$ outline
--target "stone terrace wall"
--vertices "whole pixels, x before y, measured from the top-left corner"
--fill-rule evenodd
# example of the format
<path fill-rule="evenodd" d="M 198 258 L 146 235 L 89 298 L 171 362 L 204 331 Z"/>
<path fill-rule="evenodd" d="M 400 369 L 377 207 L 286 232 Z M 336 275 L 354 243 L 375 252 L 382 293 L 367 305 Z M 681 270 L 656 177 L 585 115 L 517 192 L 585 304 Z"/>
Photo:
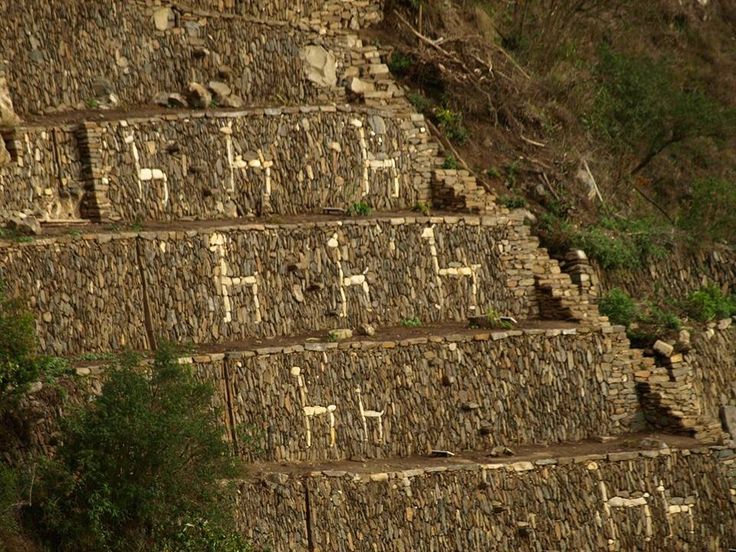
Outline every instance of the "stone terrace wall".
<path fill-rule="evenodd" d="M 37 325 L 46 353 L 64 354 L 145 346 L 147 336 L 203 343 L 221 343 L 256 336 L 290 335 L 369 323 L 381 326 L 396 325 L 404 318 L 419 317 L 424 323 L 467 318 L 468 314 L 485 313 L 489 307 L 521 319 L 539 317 L 535 275 L 545 271 L 549 259 L 542 255 L 528 229 L 514 216 L 495 216 L 374 218 L 273 225 L 256 224 L 210 229 L 92 235 L 78 239 L 74 235 L 40 239 L 32 243 L 10 243 L 0 246 L 0 276 L 8 285 L 8 293 L 26 296 L 39 317 Z"/>
<path fill-rule="evenodd" d="M 397 114 L 391 111 L 339 109 L 334 107 L 269 109 L 244 113 L 184 114 L 144 120 L 117 121 L 99 124 L 99 178 L 107 183 L 107 197 L 111 206 L 104 218 L 130 220 L 173 220 L 187 218 L 220 218 L 250 215 L 320 213 L 324 207 L 348 208 L 353 202 L 364 201 L 379 210 L 411 209 L 418 201 L 431 201 L 430 183 L 437 147 L 430 144 L 423 117 Z"/>
<path fill-rule="evenodd" d="M 81 181 L 81 160 L 74 129 L 70 127 L 57 128 L 20 128 L 1 134 L 6 148 L 12 158 L 8 164 L 0 164 L 0 221 L 15 211 L 34 212 L 43 219 L 64 220 L 80 218 L 80 206 L 84 196 L 84 190 Z"/>
<path fill-rule="evenodd" d="M 724 330 L 715 329 L 693 335 L 693 351 L 687 356 L 694 372 L 697 392 L 700 397 L 704 414 L 715 420 L 719 419 L 721 406 L 736 406 L 736 329 L 733 325 Z"/>
<path fill-rule="evenodd" d="M 241 484 L 239 522 L 246 535 L 274 552 L 306 550 L 301 514 L 307 510 L 313 551 L 475 550 L 639 550 L 657 552 L 664 550 L 726 550 L 736 542 L 736 510 L 731 499 L 733 480 L 726 475 L 736 454 L 730 449 L 667 451 L 630 452 L 490 465 L 467 464 L 380 473 L 316 472 L 306 477 L 277 474 Z"/>
<path fill-rule="evenodd" d="M 607 291 L 615 287 L 621 288 L 634 297 L 642 298 L 658 294 L 667 297 L 681 298 L 704 285 L 714 284 L 719 286 L 728 285 L 732 291 L 736 290 L 736 251 L 724 246 L 696 253 L 679 252 L 645 268 L 636 270 L 619 270 L 605 271 L 598 269 L 602 290 Z"/>
<path fill-rule="evenodd" d="M 343 71 L 351 66 L 350 38 L 321 36 L 282 24 L 269 24 L 224 17 L 180 16 L 176 26 L 164 31 L 157 30 L 153 19 L 154 8 L 123 0 L 99 2 L 76 0 L 65 2 L 63 8 L 46 0 L 28 0 L 21 3 L 0 2 L 0 59 L 7 60 L 7 76 L 16 111 L 20 114 L 42 112 L 52 109 L 86 108 L 91 99 L 113 92 L 123 104 L 148 104 L 159 92 L 182 92 L 191 80 L 206 84 L 211 80 L 228 80 L 234 92 L 249 105 L 268 104 L 310 104 L 320 101 L 344 99 L 344 90 L 332 82 L 320 87 L 307 77 L 306 64 L 299 55 L 307 45 L 320 45 L 334 56 L 339 81 Z"/>
<path fill-rule="evenodd" d="M 203 354 L 192 359 L 201 375 L 212 378 L 219 390 L 228 385 L 229 417 L 236 426 L 248 428 L 258 441 L 258 451 L 240 447 L 241 454 L 248 460 L 292 461 L 315 461 L 424 455 L 432 449 L 459 451 L 534 443 L 551 443 L 622 434 L 638 429 L 641 418 L 633 378 L 636 367 L 623 332 L 607 330 L 530 330 L 413 338 L 400 341 L 365 341 L 296 345 L 211 355 Z M 309 435 L 305 427 L 304 407 L 335 405 L 333 425 L 328 412 L 310 419 Z M 363 418 L 362 411 L 375 413 Z"/>
<path fill-rule="evenodd" d="M 326 28 L 331 30 L 349 27 L 355 29 L 379 22 L 383 16 L 383 0 L 217 0 L 187 0 L 173 3 L 201 9 L 253 17 L 269 20 L 292 21 L 308 23 L 315 28 Z"/>
<path fill-rule="evenodd" d="M 8 293 L 26 298 L 36 317 L 41 349 L 51 354 L 72 354 L 84 351 L 115 350 L 130 348 L 140 349 L 148 347 L 145 330 L 143 288 L 138 265 L 135 242 L 129 238 L 86 240 L 69 236 L 60 240 L 47 240 L 12 246 L 0 246 L 0 279 L 5 283 Z"/>

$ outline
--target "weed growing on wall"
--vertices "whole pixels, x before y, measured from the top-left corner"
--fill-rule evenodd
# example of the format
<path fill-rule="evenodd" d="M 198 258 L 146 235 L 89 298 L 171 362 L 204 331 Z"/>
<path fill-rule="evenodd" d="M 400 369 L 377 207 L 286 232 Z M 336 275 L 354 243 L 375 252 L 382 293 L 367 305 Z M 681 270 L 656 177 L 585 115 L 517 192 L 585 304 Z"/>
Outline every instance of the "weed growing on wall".
<path fill-rule="evenodd" d="M 414 328 L 421 327 L 422 323 L 420 319 L 415 317 L 410 317 L 412 318 L 407 318 L 402 320 L 401 322 L 401 326 L 408 328 Z"/>
<path fill-rule="evenodd" d="M 349 214 L 353 216 L 368 216 L 372 213 L 372 208 L 367 202 L 362 201 L 356 202 L 351 205 L 348 210 Z"/>

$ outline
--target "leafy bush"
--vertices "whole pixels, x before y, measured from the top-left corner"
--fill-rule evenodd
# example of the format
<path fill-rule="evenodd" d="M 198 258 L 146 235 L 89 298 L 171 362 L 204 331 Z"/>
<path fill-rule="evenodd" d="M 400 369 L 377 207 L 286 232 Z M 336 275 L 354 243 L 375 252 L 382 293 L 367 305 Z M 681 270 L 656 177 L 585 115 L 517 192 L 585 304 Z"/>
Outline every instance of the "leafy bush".
<path fill-rule="evenodd" d="M 527 203 L 526 199 L 520 196 L 514 195 L 505 195 L 500 198 L 500 203 L 504 206 L 510 209 L 517 209 L 526 207 Z"/>
<path fill-rule="evenodd" d="M 20 501 L 20 494 L 17 475 L 15 471 L 1 462 L 0 463 L 0 552 L 4 551 L 3 543 L 18 534 L 19 530 L 17 519 L 17 515 L 18 505 Z"/>
<path fill-rule="evenodd" d="M 421 327 L 422 323 L 420 319 L 415 317 L 411 317 L 413 318 L 407 318 L 402 320 L 401 323 L 402 326 L 408 328 L 414 328 Z"/>
<path fill-rule="evenodd" d="M 570 248 L 577 248 L 585 250 L 589 257 L 596 260 L 604 269 L 611 269 L 640 266 L 648 261 L 660 259 L 667 255 L 670 242 L 669 230 L 650 219 L 629 219 L 614 217 L 603 217 L 597 224 L 582 228 L 574 227 L 566 218 L 547 213 L 540 218 L 540 229 L 546 245 L 552 252 L 563 252 Z"/>
<path fill-rule="evenodd" d="M 398 76 L 405 74 L 410 67 L 411 67 L 413 63 L 413 59 L 409 56 L 401 52 L 397 51 L 392 54 L 392 55 L 388 62 L 388 66 L 391 72 Z"/>
<path fill-rule="evenodd" d="M 497 329 L 511 329 L 513 326 L 511 322 L 506 320 L 503 320 L 500 314 L 494 308 L 489 308 L 486 313 L 486 320 L 490 328 Z"/>
<path fill-rule="evenodd" d="M 413 210 L 420 213 L 424 216 L 429 216 L 431 213 L 431 204 L 427 202 L 419 201 L 414 206 Z"/>
<path fill-rule="evenodd" d="M 41 366 L 37 358 L 37 341 L 35 331 L 35 323 L 33 317 L 19 298 L 6 298 L 2 284 L 0 284 L 0 416 L 16 405 L 18 400 L 27 392 L 29 386 L 39 378 L 41 371 Z"/>
<path fill-rule="evenodd" d="M 411 92 L 407 94 L 407 98 L 417 111 L 426 115 L 431 114 L 432 105 L 432 101 L 420 93 L 415 93 Z"/>
<path fill-rule="evenodd" d="M 468 132 L 463 123 L 463 119 L 462 114 L 445 107 L 436 107 L 433 112 L 434 118 L 440 128 L 449 140 L 462 144 L 467 140 L 469 136 Z"/>
<path fill-rule="evenodd" d="M 212 407 L 213 389 L 208 385 L 197 382 L 187 367 L 180 365 L 172 348 L 164 347 L 157 352 L 150 374 L 143 372 L 136 357 L 129 354 L 112 366 L 101 393 L 88 405 L 65 420 L 58 454 L 44 469 L 28 519 L 35 521 L 36 531 L 55 550 L 65 551 L 212 550 L 234 551 L 248 548 L 232 531 L 232 520 L 228 512 L 230 492 L 220 481 L 235 474 L 235 461 L 222 437 L 217 414 Z"/>
<path fill-rule="evenodd" d="M 695 239 L 726 240 L 733 240 L 736 235 L 736 183 L 718 179 L 707 179 L 696 182 L 693 186 L 692 195 L 683 207 L 682 214 L 678 220 L 678 226 Z"/>
<path fill-rule="evenodd" d="M 457 160 L 454 156 L 450 155 L 445 158 L 443 163 L 442 168 L 446 170 L 459 170 L 459 164 Z"/>
<path fill-rule="evenodd" d="M 624 291 L 618 288 L 613 288 L 600 299 L 598 307 L 601 314 L 608 317 L 613 324 L 622 325 L 628 327 L 636 320 L 639 314 L 639 310 L 636 304 L 630 296 Z"/>
<path fill-rule="evenodd" d="M 686 313 L 698 321 L 705 322 L 720 319 L 728 318 L 736 314 L 736 296 L 724 294 L 720 288 L 711 285 L 703 287 L 689 295 L 685 305 Z"/>

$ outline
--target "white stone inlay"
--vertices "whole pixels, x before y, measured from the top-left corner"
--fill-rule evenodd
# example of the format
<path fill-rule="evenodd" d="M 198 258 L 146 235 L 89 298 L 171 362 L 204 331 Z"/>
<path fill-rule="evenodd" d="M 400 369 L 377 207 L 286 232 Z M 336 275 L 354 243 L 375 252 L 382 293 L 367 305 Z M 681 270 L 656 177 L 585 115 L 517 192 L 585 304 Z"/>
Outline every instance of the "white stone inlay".
<path fill-rule="evenodd" d="M 400 177 L 396 161 L 394 158 L 382 159 L 377 158 L 375 153 L 369 152 L 367 142 L 365 129 L 363 123 L 358 119 L 352 119 L 351 124 L 357 131 L 361 150 L 362 160 L 362 179 L 363 189 L 362 196 L 365 197 L 370 193 L 370 175 L 371 171 L 375 172 L 382 171 L 388 171 L 392 179 L 392 184 L 391 197 L 398 198 L 400 194 Z"/>
<path fill-rule="evenodd" d="M 379 435 L 378 439 L 380 444 L 383 444 L 384 435 L 383 432 L 383 417 L 385 413 L 385 409 L 380 411 L 372 410 L 365 410 L 362 400 L 361 388 L 357 387 L 355 390 L 358 400 L 360 415 L 362 420 L 363 432 L 363 442 L 368 442 L 368 428 L 367 423 L 368 419 L 373 419 L 377 420 L 378 430 Z"/>
<path fill-rule="evenodd" d="M 602 499 L 604 512 L 608 522 L 609 536 L 608 540 L 609 550 L 612 551 L 618 550 L 619 532 L 612 514 L 612 509 L 631 508 L 640 508 L 644 518 L 645 540 L 647 542 L 651 541 L 653 534 L 653 526 L 651 510 L 647 499 L 651 497 L 646 491 L 639 497 L 632 498 L 615 496 L 610 498 L 608 496 L 608 490 L 604 481 L 599 481 L 599 489 Z"/>
<path fill-rule="evenodd" d="M 226 257 L 228 249 L 228 238 L 224 234 L 218 233 L 212 233 L 209 238 L 209 250 L 217 254 L 217 264 L 214 269 L 214 275 L 215 279 L 218 284 L 223 303 L 223 309 L 225 313 L 222 320 L 227 323 L 232 322 L 233 316 L 233 305 L 231 299 L 232 288 L 242 286 L 250 287 L 252 292 L 254 307 L 254 321 L 257 325 L 262 322 L 258 289 L 258 282 L 257 273 L 245 276 L 237 276 L 233 275 Z"/>
<path fill-rule="evenodd" d="M 342 265 L 343 259 L 343 253 L 339 241 L 339 236 L 336 231 L 327 241 L 327 247 L 335 251 L 335 260 L 338 271 L 338 283 L 341 301 L 339 316 L 343 318 L 347 317 L 347 298 L 345 290 L 352 286 L 361 286 L 365 297 L 366 307 L 369 312 L 372 310 L 370 288 L 366 275 L 369 269 L 365 269 L 362 274 L 353 275 L 348 277 L 345 276 Z"/>
<path fill-rule="evenodd" d="M 694 517 L 695 501 L 695 497 L 668 497 L 668 493 L 661 480 L 656 490 L 660 493 L 665 513 L 665 517 L 668 525 L 668 534 L 666 538 L 670 538 L 674 537 L 673 518 L 678 515 L 687 515 L 689 519 L 688 530 L 690 534 L 695 534 L 695 521 Z M 677 501 L 679 504 L 671 504 L 672 501 Z"/>
<path fill-rule="evenodd" d="M 161 169 L 142 167 L 141 164 L 139 151 L 135 142 L 135 133 L 132 132 L 124 138 L 126 144 L 130 145 L 136 168 L 136 175 L 138 180 L 139 196 L 138 201 L 140 202 L 143 198 L 143 182 L 160 182 L 163 187 L 164 198 L 161 205 L 166 206 L 169 200 L 169 192 L 167 175 Z"/>
<path fill-rule="evenodd" d="M 230 173 L 229 186 L 227 190 L 230 194 L 235 192 L 235 170 L 258 169 L 264 172 L 264 182 L 262 194 L 265 203 L 269 204 L 272 191 L 272 168 L 275 162 L 266 159 L 263 152 L 260 148 L 252 155 L 248 159 L 244 159 L 241 154 L 235 154 L 233 144 L 232 134 L 233 130 L 232 127 L 233 123 L 229 122 L 226 126 L 221 127 L 220 131 L 225 135 L 228 161 Z"/>
<path fill-rule="evenodd" d="M 425 227 L 420 238 L 427 241 L 429 245 L 436 282 L 440 296 L 440 307 L 444 307 L 445 300 L 444 295 L 442 278 L 470 278 L 472 302 L 469 306 L 469 311 L 475 311 L 477 307 L 478 277 L 478 272 L 481 268 L 481 264 L 469 264 L 465 261 L 454 266 L 444 267 L 440 267 L 439 262 L 434 229 L 435 225 Z"/>
<path fill-rule="evenodd" d="M 312 442 L 312 434 L 311 419 L 319 416 L 327 415 L 329 424 L 329 443 L 330 448 L 335 447 L 336 441 L 336 418 L 335 414 L 337 407 L 333 404 L 326 406 L 308 405 L 306 384 L 300 367 L 292 367 L 290 371 L 292 376 L 296 378 L 299 392 L 300 403 L 304 414 L 306 434 L 306 444 L 307 448 L 311 448 Z"/>

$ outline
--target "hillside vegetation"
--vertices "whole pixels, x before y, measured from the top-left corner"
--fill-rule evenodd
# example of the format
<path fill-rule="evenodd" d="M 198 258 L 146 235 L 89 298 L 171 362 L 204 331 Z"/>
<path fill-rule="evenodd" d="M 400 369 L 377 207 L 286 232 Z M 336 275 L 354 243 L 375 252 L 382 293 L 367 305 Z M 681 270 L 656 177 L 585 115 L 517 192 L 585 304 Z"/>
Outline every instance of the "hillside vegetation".
<path fill-rule="evenodd" d="M 699 247 L 731 240 L 736 233 L 736 45 L 736 7 L 726 2 L 603 0 L 440 0 L 394 0 L 387 8 L 387 19 L 376 38 L 390 50 L 391 69 L 411 88 L 409 99 L 443 131 L 463 160 L 500 195 L 502 202 L 510 207 L 530 206 L 539 218 L 539 231 L 554 254 L 573 246 L 584 248 L 606 268 L 631 267 L 662 256 L 678 246 Z"/>

